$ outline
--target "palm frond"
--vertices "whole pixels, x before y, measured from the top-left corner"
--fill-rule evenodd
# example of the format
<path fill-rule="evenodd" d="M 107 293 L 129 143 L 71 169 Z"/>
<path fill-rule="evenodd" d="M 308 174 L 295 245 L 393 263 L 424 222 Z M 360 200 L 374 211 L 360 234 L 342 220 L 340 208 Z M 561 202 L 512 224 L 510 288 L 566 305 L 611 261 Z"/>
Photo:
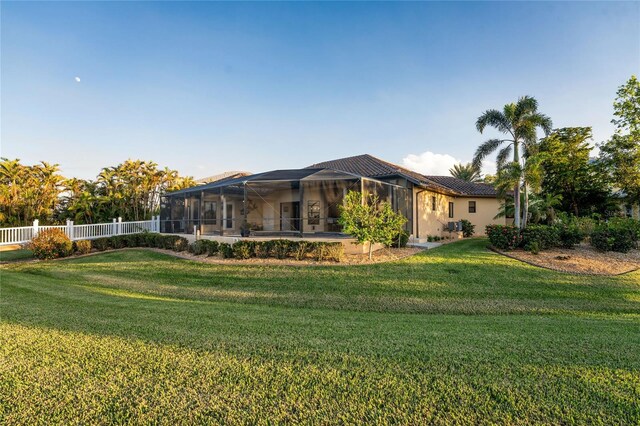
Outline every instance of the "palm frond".
<path fill-rule="evenodd" d="M 482 161 L 489 155 L 495 151 L 502 144 L 508 140 L 494 139 L 489 139 L 483 143 L 478 147 L 476 151 L 472 162 L 472 166 L 477 169 L 480 169 L 482 165 Z"/>
<path fill-rule="evenodd" d="M 537 112 L 538 104 L 537 100 L 533 97 L 529 96 L 521 96 L 518 100 L 515 106 L 515 112 L 514 110 L 515 116 L 519 118 L 523 117 L 527 115 L 534 114 Z"/>
<path fill-rule="evenodd" d="M 511 126 L 509 122 L 503 113 L 495 109 L 491 109 L 486 111 L 477 119 L 476 123 L 476 127 L 479 132 L 483 133 L 484 129 L 488 126 L 494 127 L 502 133 L 509 133 Z"/>
<path fill-rule="evenodd" d="M 512 154 L 512 146 L 510 143 L 509 145 L 500 150 L 497 156 L 496 160 L 497 164 L 497 168 L 498 170 L 502 169 L 505 165 L 508 159 Z"/>
<path fill-rule="evenodd" d="M 551 118 L 543 114 L 539 113 L 535 113 L 528 117 L 528 121 L 536 127 L 540 127 L 547 137 L 551 133 L 553 125 Z"/>

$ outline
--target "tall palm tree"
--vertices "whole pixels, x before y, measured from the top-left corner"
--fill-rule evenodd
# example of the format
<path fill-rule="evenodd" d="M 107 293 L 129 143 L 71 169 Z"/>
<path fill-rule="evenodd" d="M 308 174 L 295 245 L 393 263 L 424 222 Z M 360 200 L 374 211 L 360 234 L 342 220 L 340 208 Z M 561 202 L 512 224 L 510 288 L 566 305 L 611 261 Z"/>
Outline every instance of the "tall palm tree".
<path fill-rule="evenodd" d="M 471 163 L 464 164 L 460 163 L 454 165 L 449 171 L 452 176 L 465 181 L 470 182 L 482 182 L 483 179 L 479 169 L 475 168 Z"/>
<path fill-rule="evenodd" d="M 487 126 L 493 127 L 506 136 L 502 138 L 489 139 L 479 146 L 476 152 L 472 163 L 475 168 L 481 168 L 482 162 L 485 158 L 500 148 L 497 157 L 498 171 L 508 165 L 507 160 L 513 153 L 513 160 L 510 165 L 514 168 L 518 167 L 523 171 L 525 167 L 523 163 L 532 152 L 537 144 L 537 129 L 541 128 L 547 136 L 552 130 L 552 122 L 549 117 L 537 111 L 538 103 L 534 97 L 525 96 L 518 99 L 517 103 L 506 104 L 502 111 L 491 109 L 486 111 L 477 119 L 476 128 L 481 134 Z M 523 181 L 522 172 L 514 185 L 514 204 L 515 225 L 521 227 L 521 207 L 520 192 Z M 524 178 L 525 194 L 527 183 Z"/>

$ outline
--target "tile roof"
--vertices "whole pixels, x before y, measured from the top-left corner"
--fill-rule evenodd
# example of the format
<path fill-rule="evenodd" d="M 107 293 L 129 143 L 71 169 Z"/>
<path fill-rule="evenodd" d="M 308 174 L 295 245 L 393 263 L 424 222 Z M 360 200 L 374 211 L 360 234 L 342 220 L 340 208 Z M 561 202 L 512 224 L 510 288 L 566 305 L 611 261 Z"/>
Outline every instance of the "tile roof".
<path fill-rule="evenodd" d="M 417 185 L 422 186 L 438 191 L 453 193 L 457 195 L 482 196 L 494 197 L 498 193 L 491 185 L 482 183 L 473 183 L 452 177 L 448 176 L 426 176 L 397 165 L 385 161 L 368 154 L 354 156 L 322 162 L 309 166 L 309 168 L 328 168 L 347 172 L 373 178 L 380 178 L 394 176 L 400 176 L 405 178 Z"/>
<path fill-rule="evenodd" d="M 483 196 L 490 196 L 492 197 L 497 195 L 497 191 L 492 185 L 484 183 L 476 183 L 470 182 L 450 176 L 435 176 L 427 175 L 426 178 L 430 180 L 452 189 L 464 195 Z"/>

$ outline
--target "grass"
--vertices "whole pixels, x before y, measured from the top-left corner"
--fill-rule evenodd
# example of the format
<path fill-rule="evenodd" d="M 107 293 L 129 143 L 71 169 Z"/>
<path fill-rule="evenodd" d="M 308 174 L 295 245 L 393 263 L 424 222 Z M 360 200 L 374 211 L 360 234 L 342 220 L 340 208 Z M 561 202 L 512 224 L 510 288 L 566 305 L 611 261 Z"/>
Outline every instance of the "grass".
<path fill-rule="evenodd" d="M 0 251 L 0 261 L 11 261 L 24 260 L 33 258 L 33 251 L 26 249 L 17 249 L 19 250 Z"/>
<path fill-rule="evenodd" d="M 540 424 L 640 424 L 640 272 L 614 277 L 573 276 L 540 269 L 485 251 L 483 240 L 469 240 L 445 246 L 395 263 L 364 266 L 306 267 L 234 266 L 197 263 L 143 250 L 119 251 L 71 260 L 5 265 L 2 270 L 0 341 L 0 416 L 8 424 L 31 423 L 287 423 Z"/>

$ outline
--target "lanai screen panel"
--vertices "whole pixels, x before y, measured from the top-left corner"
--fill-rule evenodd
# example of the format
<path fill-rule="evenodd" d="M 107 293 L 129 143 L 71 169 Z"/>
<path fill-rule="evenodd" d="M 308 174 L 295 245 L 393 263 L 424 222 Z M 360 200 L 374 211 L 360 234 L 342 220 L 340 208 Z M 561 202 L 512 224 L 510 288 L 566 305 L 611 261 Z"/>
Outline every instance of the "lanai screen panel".
<path fill-rule="evenodd" d="M 186 225 L 184 215 L 185 208 L 184 207 L 184 197 L 166 196 L 168 197 L 162 197 L 161 202 L 161 210 L 160 214 L 161 218 L 161 232 L 166 233 L 184 233 Z"/>
<path fill-rule="evenodd" d="M 360 192 L 360 178 L 349 175 L 343 175 L 331 176 L 331 173 L 321 173 L 320 176 L 315 175 L 308 179 L 303 179 L 302 184 L 303 197 L 302 204 L 302 220 L 303 228 L 305 233 L 340 233 L 342 229 L 338 222 L 340 214 L 340 206 L 343 204 L 346 194 L 351 191 L 355 191 Z"/>
<path fill-rule="evenodd" d="M 253 235 L 277 233 L 294 233 L 301 232 L 300 185 L 300 180 L 264 180 L 262 181 L 249 181 L 245 183 L 246 195 L 246 201 L 241 211 L 242 218 L 246 217 L 247 224 Z"/>

